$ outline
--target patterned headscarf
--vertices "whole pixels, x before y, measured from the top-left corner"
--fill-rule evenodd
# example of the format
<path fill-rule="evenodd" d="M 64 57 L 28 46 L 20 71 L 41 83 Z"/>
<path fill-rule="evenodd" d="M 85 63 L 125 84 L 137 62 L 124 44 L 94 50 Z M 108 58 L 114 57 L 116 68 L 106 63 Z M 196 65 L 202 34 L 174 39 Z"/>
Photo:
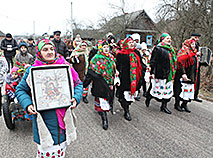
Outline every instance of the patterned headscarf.
<path fill-rule="evenodd" d="M 132 96 L 135 92 L 141 76 L 142 75 L 141 73 L 142 69 L 140 61 L 140 57 L 135 53 L 135 47 L 132 49 L 129 48 L 128 43 L 134 39 L 130 38 L 126 38 L 124 41 L 123 45 L 123 49 L 119 52 L 117 53 L 120 54 L 125 54 L 129 55 L 130 61 L 130 74 L 131 90 L 131 91 Z"/>
<path fill-rule="evenodd" d="M 177 67 L 177 57 L 174 49 L 172 45 L 168 45 L 164 42 L 161 41 L 166 37 L 170 35 L 167 33 L 162 33 L 162 34 L 158 41 L 159 42 L 157 46 L 160 47 L 168 49 L 170 62 L 170 71 L 169 76 L 167 80 L 167 82 L 168 82 L 174 79 Z"/>
<path fill-rule="evenodd" d="M 105 54 L 103 51 L 103 46 L 105 45 L 109 45 L 107 41 L 103 41 L 101 45 L 99 46 L 99 50 L 95 56 L 94 56 L 90 62 L 90 69 L 97 73 L 101 75 L 107 83 L 109 85 L 113 85 L 114 81 L 114 76 L 116 67 L 115 60 L 114 56 L 110 54 L 111 53 Z"/>
<path fill-rule="evenodd" d="M 191 46 L 195 41 L 194 39 L 187 39 L 187 41 L 186 39 L 182 45 L 182 48 L 179 50 L 177 55 L 178 61 L 178 70 L 180 67 L 181 64 L 184 68 L 186 68 L 194 64 L 193 56 L 195 56 L 196 59 L 197 57 L 197 49 L 195 49 L 193 50 Z"/>
<path fill-rule="evenodd" d="M 36 51 L 36 58 L 40 61 L 45 64 L 52 64 L 56 62 L 59 58 L 59 56 L 56 51 L 54 43 L 48 39 L 43 39 L 37 42 Z M 45 61 L 42 55 L 41 56 L 41 52 L 40 52 L 42 48 L 46 45 L 48 45 L 48 44 L 53 46 L 55 51 L 55 59 L 51 61 Z"/>
<path fill-rule="evenodd" d="M 100 39 L 99 38 L 96 42 L 95 47 L 94 48 L 98 50 L 100 47 L 103 41 Z"/>
<path fill-rule="evenodd" d="M 164 34 L 163 32 L 158 40 L 158 44 L 163 41 L 163 38 L 164 40 L 167 36 L 171 36 L 167 33 L 165 31 Z"/>

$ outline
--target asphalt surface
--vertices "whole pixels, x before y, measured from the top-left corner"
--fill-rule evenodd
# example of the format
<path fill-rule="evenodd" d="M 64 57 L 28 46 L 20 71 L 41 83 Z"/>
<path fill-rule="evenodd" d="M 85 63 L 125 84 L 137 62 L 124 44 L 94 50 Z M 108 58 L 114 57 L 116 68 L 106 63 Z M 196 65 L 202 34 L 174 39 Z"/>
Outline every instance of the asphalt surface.
<path fill-rule="evenodd" d="M 132 118 L 131 122 L 126 121 L 123 117 L 123 111 L 117 101 L 115 101 L 114 110 L 117 114 L 108 113 L 109 129 L 106 131 L 102 129 L 101 118 L 94 110 L 93 101 L 93 97 L 89 96 L 90 103 L 88 104 L 81 103 L 75 111 L 77 118 L 78 138 L 67 148 L 66 155 L 67 158 L 135 158 L 213 158 L 213 103 L 205 101 L 202 103 L 193 102 L 189 103 L 189 107 L 192 111 L 190 114 L 185 112 L 179 112 L 173 109 L 174 101 L 172 100 L 168 106 L 172 112 L 172 116 L 164 113 L 159 111 L 160 103 L 152 100 L 149 108 L 146 107 L 144 103 L 145 98 L 143 96 L 140 101 L 135 102 L 131 105 L 130 110 Z M 34 158 L 36 155 L 37 147 L 32 138 L 32 127 L 30 122 L 17 122 L 15 130 L 11 131 L 6 128 L 2 115 L 0 118 L 0 158 Z"/>

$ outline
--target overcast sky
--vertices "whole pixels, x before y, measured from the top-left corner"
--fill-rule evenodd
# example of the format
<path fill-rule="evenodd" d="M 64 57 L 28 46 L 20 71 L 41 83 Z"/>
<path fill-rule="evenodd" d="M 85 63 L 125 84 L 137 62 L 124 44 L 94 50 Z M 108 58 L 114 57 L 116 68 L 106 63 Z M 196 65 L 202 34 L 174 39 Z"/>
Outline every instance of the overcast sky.
<path fill-rule="evenodd" d="M 119 6 L 121 0 L 68 0 L 1 0 L 0 19 L 0 30 L 5 33 L 9 32 L 14 35 L 33 34 L 34 28 L 33 21 L 35 21 L 35 34 L 41 35 L 46 32 L 49 34 L 56 30 L 61 30 L 63 34 L 70 28 L 70 26 L 67 21 L 71 18 L 71 1 L 73 2 L 73 19 L 79 23 L 86 24 L 92 23 L 96 24 L 100 17 L 102 15 L 106 16 L 114 12 L 115 10 L 110 9 L 109 3 L 113 3 Z M 134 11 L 144 9 L 153 20 L 155 16 L 155 12 L 157 5 L 158 0 L 125 0 L 127 3 L 126 11 Z"/>

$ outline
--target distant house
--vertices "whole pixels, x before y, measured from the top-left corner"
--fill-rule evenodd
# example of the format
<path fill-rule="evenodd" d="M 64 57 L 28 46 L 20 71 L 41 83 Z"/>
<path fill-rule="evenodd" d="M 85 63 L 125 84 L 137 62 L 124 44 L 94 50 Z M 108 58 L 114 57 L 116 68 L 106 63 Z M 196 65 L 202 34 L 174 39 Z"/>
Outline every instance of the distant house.
<path fill-rule="evenodd" d="M 90 29 L 75 29 L 73 32 L 74 36 L 74 40 L 76 35 L 76 34 L 80 34 L 80 35 L 82 39 L 82 40 L 86 40 L 93 41 L 98 38 L 99 38 L 100 34 L 99 36 L 98 30 L 92 29 L 94 30 Z"/>
<path fill-rule="evenodd" d="M 4 37 L 5 39 L 5 35 L 1 30 L 0 32 L 0 42 Z"/>
<path fill-rule="evenodd" d="M 146 10 L 140 10 L 131 13 L 127 13 L 124 15 L 123 15 L 116 17 L 113 18 L 100 29 L 99 32 L 103 32 L 101 33 L 106 34 L 109 32 L 112 32 L 116 37 L 118 39 L 124 38 L 134 33 L 138 33 L 140 36 L 140 42 L 146 42 L 149 46 L 153 46 L 153 44 L 156 39 L 157 30 L 155 24 L 145 11 Z"/>

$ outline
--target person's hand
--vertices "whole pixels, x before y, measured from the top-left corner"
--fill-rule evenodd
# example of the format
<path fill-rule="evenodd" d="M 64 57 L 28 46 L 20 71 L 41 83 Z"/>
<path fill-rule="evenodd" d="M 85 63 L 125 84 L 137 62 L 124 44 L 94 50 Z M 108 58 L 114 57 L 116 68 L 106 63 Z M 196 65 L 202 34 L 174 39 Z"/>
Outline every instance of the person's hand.
<path fill-rule="evenodd" d="M 32 114 L 37 114 L 37 111 L 36 113 L 33 105 L 29 105 L 27 108 L 27 111 Z"/>
<path fill-rule="evenodd" d="M 153 75 L 152 73 L 150 76 L 150 79 L 154 79 L 155 77 L 154 73 Z"/>
<path fill-rule="evenodd" d="M 189 80 L 186 74 L 183 74 L 182 77 L 183 81 L 189 81 L 190 79 Z"/>
<path fill-rule="evenodd" d="M 200 56 L 201 56 L 201 52 L 197 52 L 197 55 Z"/>
<path fill-rule="evenodd" d="M 117 78 L 119 75 L 119 71 L 117 69 L 115 75 Z"/>
<path fill-rule="evenodd" d="M 73 104 L 69 107 L 72 109 L 76 108 L 77 104 L 77 102 L 75 98 L 72 98 L 70 102 Z"/>
<path fill-rule="evenodd" d="M 152 70 L 150 69 L 152 68 L 148 67 L 145 69 L 149 72 Z"/>
<path fill-rule="evenodd" d="M 113 90 L 113 85 L 111 85 L 110 88 L 110 90 Z"/>

